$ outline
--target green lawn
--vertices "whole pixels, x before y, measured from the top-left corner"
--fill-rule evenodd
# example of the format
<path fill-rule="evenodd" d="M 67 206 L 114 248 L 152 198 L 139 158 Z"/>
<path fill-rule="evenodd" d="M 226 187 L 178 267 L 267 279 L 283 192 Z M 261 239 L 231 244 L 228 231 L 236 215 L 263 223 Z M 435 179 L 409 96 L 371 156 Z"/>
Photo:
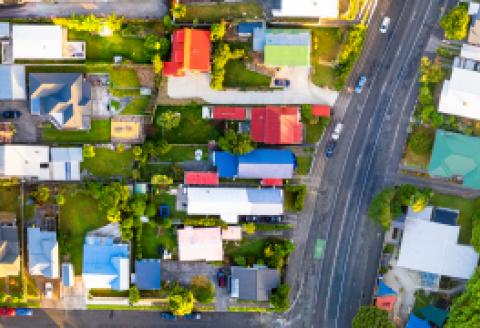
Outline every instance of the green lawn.
<path fill-rule="evenodd" d="M 297 170 L 297 174 L 301 175 L 305 175 L 309 173 L 310 168 L 312 161 L 312 157 L 310 156 L 298 156 L 297 159 L 297 163 L 298 165 Z"/>
<path fill-rule="evenodd" d="M 130 68 L 126 67 L 116 67 L 110 70 L 110 84 L 111 88 L 116 89 L 121 88 L 119 89 L 126 88 L 140 88 L 140 83 L 135 69 Z"/>
<path fill-rule="evenodd" d="M 123 115 L 143 115 L 150 101 L 150 96 L 140 96 L 135 98 L 125 107 L 121 113 Z"/>
<path fill-rule="evenodd" d="M 316 124 L 305 124 L 306 130 L 306 141 L 304 141 L 308 144 L 313 144 L 319 141 L 323 134 L 330 121 L 330 118 L 320 118 L 318 123 Z"/>
<path fill-rule="evenodd" d="M 111 129 L 110 126 L 110 120 L 92 120 L 91 125 L 91 129 L 88 131 L 66 131 L 58 130 L 52 126 L 47 127 L 42 130 L 42 139 L 44 142 L 57 143 L 106 143 L 110 142 Z"/>
<path fill-rule="evenodd" d="M 164 136 L 169 143 L 174 144 L 189 144 L 193 143 L 198 144 L 207 144 L 209 140 L 216 140 L 220 135 L 220 131 L 214 126 L 210 120 L 201 119 L 201 105 L 188 105 L 186 106 L 158 106 L 156 112 L 156 116 L 160 115 L 162 112 L 169 111 L 179 112 L 181 115 L 181 120 L 179 126 L 173 129 L 164 132 Z M 158 137 L 162 137 L 162 132 L 160 128 L 157 128 L 158 133 Z"/>
<path fill-rule="evenodd" d="M 258 89 L 269 88 L 271 80 L 271 77 L 266 75 L 260 74 L 256 72 L 248 70 L 242 60 L 238 59 L 239 60 L 229 60 L 225 67 L 225 76 L 224 85 L 225 87 L 245 89 Z"/>
<path fill-rule="evenodd" d="M 317 65 L 313 65 L 311 77 L 312 82 L 316 85 L 322 87 L 326 87 L 333 90 L 339 90 L 342 86 L 338 84 L 340 83 L 336 77 L 333 67 L 328 66 L 319 64 Z"/>
<path fill-rule="evenodd" d="M 71 40 L 86 41 L 86 56 L 87 61 L 113 63 L 113 56 L 123 56 L 124 59 L 129 59 L 137 63 L 150 63 L 150 56 L 144 45 L 144 39 L 138 38 L 123 37 L 119 34 L 115 34 L 110 37 L 104 37 L 97 35 L 93 35 L 87 32 L 68 30 L 68 39 Z"/>
<path fill-rule="evenodd" d="M 17 212 L 18 206 L 18 198 L 20 191 L 19 186 L 11 186 L 9 187 L 0 187 L 0 211 L 2 211 Z"/>
<path fill-rule="evenodd" d="M 116 151 L 105 148 L 95 148 L 95 157 L 91 158 L 85 158 L 81 165 L 82 169 L 86 169 L 92 174 L 98 177 L 107 178 L 114 176 L 118 176 L 127 177 L 131 176 L 134 157 L 131 150 L 132 149 L 126 150 L 122 153 L 117 153 Z"/>
<path fill-rule="evenodd" d="M 250 257 L 254 257 L 255 259 L 264 257 L 263 251 L 265 247 L 265 240 L 261 239 L 253 239 L 245 238 L 241 241 L 239 246 L 234 246 L 230 243 L 227 243 L 225 247 L 225 254 L 233 258 L 238 256 L 242 256 L 246 258 Z"/>
<path fill-rule="evenodd" d="M 142 252 L 143 258 L 159 258 L 160 256 L 158 253 L 158 247 L 161 246 L 171 252 L 174 251 L 177 246 L 176 233 L 174 229 L 170 228 L 169 229 L 161 228 L 161 235 L 157 236 L 157 226 L 150 224 L 144 224 L 142 230 Z"/>
<path fill-rule="evenodd" d="M 61 208 L 60 215 L 59 239 L 61 243 L 60 251 L 62 255 L 69 254 L 75 270 L 75 274 L 81 274 L 82 270 L 82 259 L 84 239 L 86 232 L 100 227 L 108 223 L 105 214 L 99 211 L 97 201 L 82 190 L 77 192 L 65 192 L 65 198 L 66 202 Z"/>
<path fill-rule="evenodd" d="M 174 145 L 168 153 L 164 155 L 158 156 L 158 160 L 164 162 L 182 162 L 188 160 L 195 160 L 195 151 L 200 148 L 203 152 L 203 159 L 208 159 L 208 148 L 205 146 L 178 146 Z"/>
<path fill-rule="evenodd" d="M 319 59 L 326 61 L 334 61 L 337 57 L 341 45 L 342 39 L 345 33 L 343 29 L 339 28 L 317 28 L 312 30 L 312 49 L 311 53 L 312 63 L 313 64 L 317 63 Z"/>
<path fill-rule="evenodd" d="M 180 22 L 192 22 L 196 17 L 201 22 L 218 22 L 222 19 L 231 20 L 235 18 L 240 18 L 244 19 L 251 18 L 263 18 L 262 8 L 258 4 L 253 2 L 231 3 L 220 2 L 214 5 L 197 5 L 195 4 L 187 6 L 187 11 L 186 16 L 177 20 Z"/>
<path fill-rule="evenodd" d="M 436 206 L 444 207 L 448 208 L 457 209 L 460 211 L 459 222 L 461 228 L 460 229 L 459 242 L 467 244 L 471 244 L 470 243 L 472 228 L 472 216 L 475 210 L 480 208 L 480 199 L 471 199 L 463 198 L 459 196 L 443 194 L 435 194 L 431 200 L 431 203 Z"/>

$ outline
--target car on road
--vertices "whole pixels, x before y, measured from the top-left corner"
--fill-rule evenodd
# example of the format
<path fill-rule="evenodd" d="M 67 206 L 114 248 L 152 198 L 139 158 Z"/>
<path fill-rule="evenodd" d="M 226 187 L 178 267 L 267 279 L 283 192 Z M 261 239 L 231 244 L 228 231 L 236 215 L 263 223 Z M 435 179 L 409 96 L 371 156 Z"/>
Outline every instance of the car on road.
<path fill-rule="evenodd" d="M 45 285 L 45 297 L 46 299 L 50 299 L 52 298 L 53 288 L 53 284 L 50 282 L 46 282 Z"/>
<path fill-rule="evenodd" d="M 386 16 L 385 16 L 382 21 L 381 25 L 380 26 L 380 33 L 384 34 L 387 33 L 390 22 L 390 17 Z"/>
<path fill-rule="evenodd" d="M 8 110 L 10 111 L 6 111 L 2 112 L 2 117 L 5 119 L 15 119 L 20 117 L 22 113 L 20 111 L 12 110 Z"/>
<path fill-rule="evenodd" d="M 16 311 L 16 315 L 19 316 L 32 316 L 33 314 L 32 309 L 28 308 L 17 308 Z"/>
<path fill-rule="evenodd" d="M 201 314 L 198 312 L 192 312 L 189 314 L 187 314 L 183 316 L 184 319 L 191 320 L 200 320 L 201 318 Z"/>
<path fill-rule="evenodd" d="M 177 316 L 170 312 L 162 312 L 160 315 L 162 319 L 168 320 L 172 320 L 172 321 L 177 319 Z"/>
<path fill-rule="evenodd" d="M 9 308 L 4 307 L 0 308 L 0 317 L 12 317 L 16 316 L 16 312 L 14 308 Z"/>
<path fill-rule="evenodd" d="M 327 143 L 325 153 L 326 158 L 330 158 L 333 156 L 336 145 L 338 141 L 343 130 L 343 123 L 339 122 L 338 121 L 335 126 L 330 138 L 330 139 Z"/>
<path fill-rule="evenodd" d="M 327 144 L 325 152 L 325 156 L 328 158 L 331 158 L 333 156 L 335 147 L 336 147 L 336 141 L 334 140 L 330 140 Z"/>
<path fill-rule="evenodd" d="M 218 286 L 222 288 L 225 288 L 226 286 L 226 281 L 227 277 L 225 271 L 223 269 L 219 269 L 217 272 L 217 276 Z"/>
<path fill-rule="evenodd" d="M 355 85 L 355 90 L 354 88 L 355 93 L 360 94 L 362 92 L 363 88 L 367 81 L 367 77 L 365 75 L 361 75 L 357 81 Z"/>
<path fill-rule="evenodd" d="M 277 87 L 283 87 L 288 88 L 290 85 L 290 80 L 286 79 L 281 79 L 278 78 L 274 79 L 274 86 Z"/>

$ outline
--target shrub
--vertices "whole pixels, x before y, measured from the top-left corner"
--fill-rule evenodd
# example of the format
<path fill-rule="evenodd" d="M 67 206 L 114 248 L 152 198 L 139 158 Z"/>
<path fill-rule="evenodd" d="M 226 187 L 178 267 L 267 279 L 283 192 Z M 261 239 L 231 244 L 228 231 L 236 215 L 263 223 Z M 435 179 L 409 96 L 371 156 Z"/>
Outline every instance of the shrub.
<path fill-rule="evenodd" d="M 129 290 L 129 301 L 131 305 L 132 305 L 138 302 L 140 298 L 140 294 L 138 288 L 135 286 L 131 286 Z"/>
<path fill-rule="evenodd" d="M 215 294 L 215 288 L 213 283 L 206 276 L 202 275 L 198 275 L 193 277 L 190 283 L 190 289 L 192 292 L 194 297 L 198 302 L 203 303 L 209 303 L 213 301 Z"/>
<path fill-rule="evenodd" d="M 244 231 L 249 235 L 250 235 L 254 234 L 256 230 L 256 226 L 255 223 L 251 222 L 242 225 L 243 231 Z"/>
<path fill-rule="evenodd" d="M 251 139 L 249 134 L 243 133 L 237 134 L 233 129 L 228 129 L 223 137 L 220 137 L 218 141 L 218 145 L 222 150 L 227 151 L 233 154 L 245 154 L 251 152 L 254 148 L 253 143 Z"/>
<path fill-rule="evenodd" d="M 274 291 L 271 296 L 270 301 L 276 312 L 285 312 L 290 306 L 290 300 L 289 298 L 290 288 L 287 284 L 283 283 L 285 284 L 280 284 Z"/>
<path fill-rule="evenodd" d="M 444 30 L 446 38 L 454 40 L 462 40 L 466 38 L 468 31 L 469 20 L 468 9 L 468 5 L 462 1 L 458 6 L 454 8 L 445 15 L 444 15 L 440 21 L 440 25 Z"/>
<path fill-rule="evenodd" d="M 84 159 L 85 158 L 91 158 L 95 157 L 95 151 L 94 146 L 89 144 L 85 144 L 83 147 L 82 151 Z"/>
<path fill-rule="evenodd" d="M 304 185 L 287 185 L 285 189 L 286 193 L 288 194 L 291 201 L 291 205 L 293 210 L 299 212 L 303 210 L 305 199 L 307 192 L 307 187 Z"/>
<path fill-rule="evenodd" d="M 436 130 L 422 127 L 417 127 L 413 132 L 410 137 L 408 141 L 408 146 L 411 150 L 413 152 L 418 155 L 424 156 L 430 154 L 434 143 L 435 131 Z"/>
<path fill-rule="evenodd" d="M 213 217 L 188 217 L 183 220 L 183 224 L 186 226 L 207 227 L 217 227 L 215 226 L 227 227 L 228 225 L 223 221 L 219 218 Z"/>
<path fill-rule="evenodd" d="M 182 316 L 191 313 L 193 309 L 194 305 L 194 298 L 193 293 L 189 290 L 180 286 L 175 286 L 170 293 L 168 300 L 170 309 L 174 314 L 178 316 Z"/>

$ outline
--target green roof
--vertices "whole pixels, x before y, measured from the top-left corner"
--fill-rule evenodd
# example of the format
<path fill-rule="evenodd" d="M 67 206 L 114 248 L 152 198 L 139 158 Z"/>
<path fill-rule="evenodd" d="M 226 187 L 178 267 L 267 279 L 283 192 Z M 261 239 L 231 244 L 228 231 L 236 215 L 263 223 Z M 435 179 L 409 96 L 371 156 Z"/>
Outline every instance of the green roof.
<path fill-rule="evenodd" d="M 463 185 L 471 188 L 480 189 L 480 138 L 449 132 L 442 130 L 437 130 L 432 154 L 429 167 L 429 172 L 431 176 L 437 176 L 446 178 L 450 178 L 455 176 L 459 176 L 463 177 Z"/>
<path fill-rule="evenodd" d="M 310 50 L 309 46 L 301 45 L 266 45 L 264 49 L 264 64 L 271 66 L 309 66 L 310 62 Z"/>
<path fill-rule="evenodd" d="M 436 326 L 441 327 L 442 327 L 447 318 L 448 314 L 448 312 L 442 309 L 436 307 L 430 304 L 426 307 L 420 308 L 418 311 L 424 319 L 435 324 Z"/>

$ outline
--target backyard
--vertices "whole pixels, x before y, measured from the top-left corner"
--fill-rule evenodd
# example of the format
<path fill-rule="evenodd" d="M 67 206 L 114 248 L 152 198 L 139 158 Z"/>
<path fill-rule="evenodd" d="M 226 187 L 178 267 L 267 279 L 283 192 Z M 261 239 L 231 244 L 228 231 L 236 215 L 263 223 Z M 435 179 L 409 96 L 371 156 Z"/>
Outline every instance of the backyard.
<path fill-rule="evenodd" d="M 172 252 L 176 249 L 176 234 L 174 229 L 170 228 L 160 228 L 155 224 L 149 223 L 143 225 L 142 232 L 142 252 L 144 258 L 158 258 L 161 256 L 158 252 L 159 246 Z M 156 233 L 160 230 L 158 234 Z"/>
<path fill-rule="evenodd" d="M 119 177 L 130 177 L 132 172 L 133 163 L 134 157 L 130 148 L 120 153 L 107 148 L 95 148 L 95 156 L 91 158 L 85 158 L 81 165 L 82 170 L 85 169 L 95 176 L 103 178 Z"/>
<path fill-rule="evenodd" d="M 263 13 L 262 9 L 256 2 L 244 2 L 232 3 L 220 2 L 215 4 L 193 4 L 187 6 L 186 16 L 177 20 L 180 22 L 192 22 L 196 18 L 200 22 L 218 22 L 222 19 L 231 20 L 235 18 L 249 19 L 256 18 L 263 18 Z"/>
<path fill-rule="evenodd" d="M 306 132 L 306 138 L 305 142 L 308 144 L 313 144 L 318 142 L 322 136 L 330 121 L 330 118 L 322 118 L 324 117 L 320 118 L 318 123 L 309 124 L 305 124 Z"/>
<path fill-rule="evenodd" d="M 134 98 L 133 98 L 130 103 L 128 103 L 126 107 L 122 110 L 121 114 L 124 115 L 143 115 L 150 101 L 150 96 L 139 96 Z"/>
<path fill-rule="evenodd" d="M 249 70 L 245 66 L 244 62 L 240 58 L 235 60 L 229 60 L 225 67 L 225 74 L 224 87 L 231 88 L 240 88 L 241 90 L 254 89 L 268 89 L 271 81 L 271 77 Z"/>
<path fill-rule="evenodd" d="M 248 264 L 252 265 L 255 264 L 258 259 L 263 259 L 263 255 L 265 246 L 265 240 L 261 239 L 243 238 L 239 246 L 235 246 L 232 242 L 227 242 L 225 246 L 225 254 L 231 258 L 232 260 L 236 257 L 243 257 L 247 259 Z"/>
<path fill-rule="evenodd" d="M 189 160 L 195 160 L 195 151 L 199 149 L 203 151 L 202 159 L 208 159 L 208 148 L 205 146 L 187 146 L 173 145 L 170 151 L 163 155 L 159 155 L 158 160 L 162 162 L 183 162 Z"/>
<path fill-rule="evenodd" d="M 44 142 L 55 143 L 106 143 L 110 142 L 110 137 L 111 133 L 110 128 L 110 120 L 91 120 L 91 129 L 88 131 L 67 131 L 59 130 L 49 124 L 47 127 L 42 130 L 42 139 Z"/>
<path fill-rule="evenodd" d="M 16 214 L 18 207 L 18 199 L 20 191 L 19 186 L 13 186 L 9 187 L 0 187 L 0 211 L 6 211 L 15 212 Z"/>

